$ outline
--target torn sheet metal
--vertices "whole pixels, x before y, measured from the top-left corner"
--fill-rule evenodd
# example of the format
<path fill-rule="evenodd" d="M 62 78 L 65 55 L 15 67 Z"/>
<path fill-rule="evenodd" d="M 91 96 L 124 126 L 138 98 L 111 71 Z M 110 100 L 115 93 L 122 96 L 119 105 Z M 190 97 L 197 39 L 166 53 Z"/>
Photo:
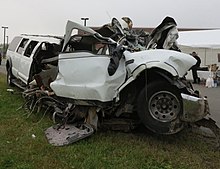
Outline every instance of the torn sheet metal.
<path fill-rule="evenodd" d="M 54 145 L 55 146 L 61 146 L 68 145 L 75 142 L 85 138 L 93 134 L 94 133 L 94 129 L 88 124 L 82 123 L 84 124 L 74 124 L 76 125 L 71 124 L 67 124 L 63 126 L 57 125 L 49 127 L 45 132 L 47 138 L 50 144 Z"/>

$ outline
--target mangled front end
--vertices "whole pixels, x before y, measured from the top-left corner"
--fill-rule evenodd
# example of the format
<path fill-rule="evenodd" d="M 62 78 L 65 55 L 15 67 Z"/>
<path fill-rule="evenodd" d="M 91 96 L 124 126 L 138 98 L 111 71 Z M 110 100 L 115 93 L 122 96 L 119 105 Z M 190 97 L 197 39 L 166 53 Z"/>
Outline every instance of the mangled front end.
<path fill-rule="evenodd" d="M 186 80 L 185 76 L 187 72 L 196 62 L 190 55 L 178 52 L 167 50 L 145 50 L 147 51 L 134 52 L 136 53 L 125 52 L 125 57 L 128 64 L 127 67 L 128 71 L 130 74 L 130 79 L 136 79 L 142 74 L 147 81 L 146 86 L 142 93 L 146 93 L 146 96 L 143 95 L 143 98 L 147 97 L 147 102 L 142 104 L 147 104 L 148 106 L 144 107 L 140 105 L 140 111 L 139 116 L 141 116 L 141 119 L 145 118 L 145 114 L 150 114 L 149 117 L 141 121 L 147 125 L 144 125 L 156 133 L 167 134 L 172 134 L 178 132 L 182 127 L 172 127 L 175 126 L 180 126 L 182 122 L 195 122 L 200 120 L 206 116 L 209 112 L 209 108 L 207 98 L 201 96 L 199 92 L 194 90 L 190 82 Z M 152 120 L 155 121 L 155 125 L 159 120 L 160 128 L 153 124 L 149 126 Z M 143 116 L 142 110 L 144 109 L 148 109 Z M 179 110 L 180 111 L 175 110 L 174 104 L 176 104 Z M 162 132 L 162 130 L 167 122 L 166 128 L 168 128 Z M 173 98 L 177 98 L 176 102 L 173 101 Z M 148 120 L 150 116 L 153 119 Z M 153 89 L 155 92 L 151 93 Z M 156 87 L 161 89 L 155 89 Z M 163 86 L 167 86 L 166 88 Z M 177 93 L 181 93 L 180 95 Z M 179 100 L 178 98 L 182 98 Z"/>
<path fill-rule="evenodd" d="M 158 128 L 155 133 L 166 134 L 173 134 L 181 130 L 186 122 L 196 122 L 206 116 L 209 112 L 208 103 L 206 98 L 201 97 L 199 93 L 195 92 L 190 84 L 185 80 L 184 76 L 191 66 L 195 64 L 195 59 L 189 55 L 178 52 L 167 50 L 149 50 L 132 53 L 128 51 L 124 51 L 124 57 L 121 58 L 117 70 L 113 75 L 109 75 L 107 71 L 111 56 L 99 55 L 90 51 L 71 51 L 65 52 L 65 46 L 59 56 L 58 63 L 59 70 L 58 75 L 54 81 L 50 83 L 50 89 L 53 90 L 53 95 L 48 96 L 46 92 L 38 90 L 32 96 L 32 91 L 26 93 L 26 97 L 33 96 L 35 100 L 37 95 L 41 97 L 35 101 L 35 105 L 47 104 L 47 106 L 53 110 L 53 117 L 59 116 L 62 120 L 62 124 L 49 128 L 46 132 L 47 137 L 56 145 L 65 145 L 84 138 L 92 134 L 97 129 L 98 119 L 98 113 L 102 120 L 100 124 L 101 126 L 107 117 L 113 121 L 113 125 L 116 126 L 117 120 L 123 120 L 123 114 L 127 119 L 133 117 L 135 109 L 134 109 L 136 102 L 142 100 L 145 105 L 149 104 L 144 91 L 148 91 L 149 84 L 139 86 L 131 87 L 132 82 L 135 82 L 145 71 L 147 75 L 145 79 L 150 79 L 151 74 L 147 73 L 155 70 L 153 75 L 157 74 L 165 80 L 169 87 L 175 86 L 176 91 L 171 90 L 163 91 L 163 85 L 156 83 L 161 79 L 153 79 L 155 83 L 150 83 L 158 85 L 158 90 L 151 95 L 152 106 L 152 110 L 149 114 L 153 116 L 152 121 L 147 120 L 152 126 Z M 68 45 L 70 38 L 71 30 L 75 27 L 80 28 L 88 32 L 93 36 L 92 40 L 97 36 L 95 32 L 87 28 L 68 21 L 64 46 Z M 175 109 L 175 105 L 180 105 L 178 109 L 174 110 L 176 113 L 171 112 L 170 107 Z M 101 38 L 101 41 L 105 41 L 105 45 L 109 44 L 108 40 Z M 73 39 L 73 46 L 77 43 L 79 39 Z M 123 90 L 128 92 L 125 95 L 121 94 Z M 138 94 L 144 97 L 137 99 Z M 69 121 L 74 125 L 66 125 Z M 131 125 L 132 118 L 130 120 L 127 124 Z M 162 124 L 159 129 L 157 124 Z M 151 85 L 151 90 L 155 87 Z M 157 100 L 160 96 L 162 99 Z M 140 115 L 138 119 L 142 119 Z M 124 122 L 119 123 L 124 125 Z M 157 94 L 159 97 L 155 97 Z"/>

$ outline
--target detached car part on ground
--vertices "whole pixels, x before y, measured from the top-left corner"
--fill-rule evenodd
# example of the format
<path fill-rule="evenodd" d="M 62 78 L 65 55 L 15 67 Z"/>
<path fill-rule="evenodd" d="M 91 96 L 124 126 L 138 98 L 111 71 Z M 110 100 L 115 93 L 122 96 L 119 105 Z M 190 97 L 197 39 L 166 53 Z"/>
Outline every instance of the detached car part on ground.
<path fill-rule="evenodd" d="M 39 63 L 32 63 L 31 67 L 44 67 L 47 63 L 47 69 L 40 71 L 30 70 L 30 75 L 25 85 L 32 87 L 24 91 L 23 95 L 27 101 L 26 104 L 31 111 L 39 111 L 43 108 L 53 113 L 54 120 L 61 119 L 55 127 L 49 128 L 46 132 L 49 142 L 57 146 L 64 145 L 77 141 L 90 135 L 97 129 L 107 129 L 128 131 L 143 123 L 150 130 L 156 133 L 163 134 L 173 134 L 182 130 L 186 124 L 195 122 L 201 120 L 209 113 L 209 109 L 207 99 L 203 97 L 197 92 L 194 91 L 191 85 L 184 77 L 193 64 L 197 61 L 189 55 L 174 51 L 161 49 L 155 50 L 146 50 L 135 52 L 131 52 L 122 44 L 118 44 L 110 38 L 103 37 L 95 31 L 89 28 L 70 21 L 68 21 L 62 49 L 58 57 L 44 59 Z M 50 61 L 57 60 L 59 64 L 51 66 Z M 72 35 L 73 30 L 81 31 L 83 33 Z M 11 73 L 10 66 L 7 69 L 9 74 Z M 11 74 L 12 81 L 15 76 Z M 51 76 L 56 77 L 54 80 Z"/>

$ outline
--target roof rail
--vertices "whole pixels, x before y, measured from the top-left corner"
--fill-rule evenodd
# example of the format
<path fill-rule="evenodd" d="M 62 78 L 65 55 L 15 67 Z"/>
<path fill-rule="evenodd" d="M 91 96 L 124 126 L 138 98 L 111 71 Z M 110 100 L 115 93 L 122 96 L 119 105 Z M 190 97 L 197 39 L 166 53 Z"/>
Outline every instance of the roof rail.
<path fill-rule="evenodd" d="M 20 35 L 27 36 L 31 36 L 38 37 L 42 37 L 55 38 L 62 40 L 64 38 L 61 36 L 47 35 L 43 35 L 29 34 L 22 34 Z"/>

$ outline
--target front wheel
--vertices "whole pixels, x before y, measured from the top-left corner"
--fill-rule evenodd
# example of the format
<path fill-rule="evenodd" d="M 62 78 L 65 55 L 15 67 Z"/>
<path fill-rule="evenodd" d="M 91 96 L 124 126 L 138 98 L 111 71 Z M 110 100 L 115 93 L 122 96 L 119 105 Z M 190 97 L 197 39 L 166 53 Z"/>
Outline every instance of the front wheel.
<path fill-rule="evenodd" d="M 147 128 L 156 133 L 161 134 L 173 134 L 179 132 L 182 128 L 183 130 L 183 122 L 181 122 L 179 118 L 183 111 L 183 105 L 181 95 L 178 89 L 174 86 L 165 82 L 160 81 L 158 82 L 154 82 L 146 86 L 140 93 L 137 100 L 137 108 L 138 114 L 142 122 Z"/>

